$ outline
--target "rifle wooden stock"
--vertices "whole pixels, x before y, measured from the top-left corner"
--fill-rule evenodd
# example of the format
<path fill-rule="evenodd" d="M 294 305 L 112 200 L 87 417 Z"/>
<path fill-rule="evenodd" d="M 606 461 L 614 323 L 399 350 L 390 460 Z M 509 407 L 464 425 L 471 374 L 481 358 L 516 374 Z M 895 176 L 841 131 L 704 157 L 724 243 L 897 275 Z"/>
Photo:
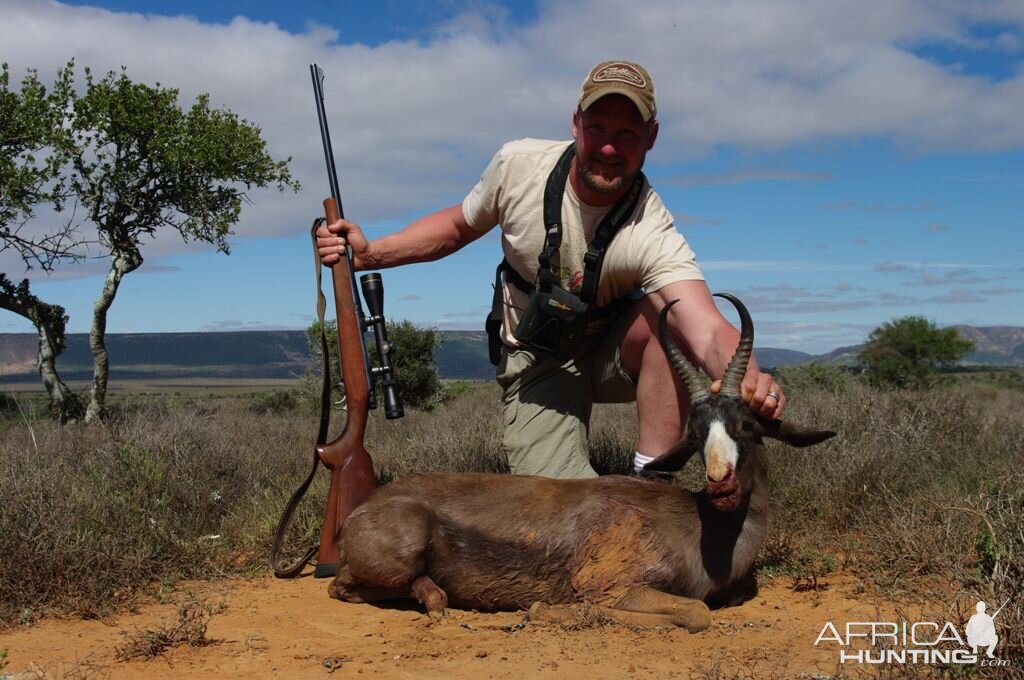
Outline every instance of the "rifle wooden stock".
<path fill-rule="evenodd" d="M 337 320 L 341 369 L 347 407 L 347 418 L 342 432 L 336 439 L 316 447 L 316 453 L 323 464 L 331 470 L 331 479 L 321 536 L 315 576 L 320 577 L 331 576 L 336 570 L 338 561 L 337 536 L 342 525 L 353 509 L 365 501 L 376 485 L 371 457 L 363 446 L 368 414 L 370 390 L 362 341 L 362 331 L 358 322 L 356 292 L 353 286 L 352 263 L 344 253 L 338 262 L 331 267 Z M 328 223 L 337 221 L 340 216 L 337 203 L 333 197 L 323 202 Z"/>

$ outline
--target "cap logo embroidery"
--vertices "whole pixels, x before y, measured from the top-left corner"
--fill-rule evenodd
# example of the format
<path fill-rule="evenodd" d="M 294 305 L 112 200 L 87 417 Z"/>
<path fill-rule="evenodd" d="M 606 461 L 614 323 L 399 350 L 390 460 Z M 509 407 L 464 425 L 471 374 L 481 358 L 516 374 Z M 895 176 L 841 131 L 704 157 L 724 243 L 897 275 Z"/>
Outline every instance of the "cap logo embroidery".
<path fill-rule="evenodd" d="M 593 81 L 597 83 L 619 81 L 640 88 L 646 87 L 647 83 L 644 77 L 634 69 L 624 64 L 610 64 L 602 69 L 593 76 Z"/>

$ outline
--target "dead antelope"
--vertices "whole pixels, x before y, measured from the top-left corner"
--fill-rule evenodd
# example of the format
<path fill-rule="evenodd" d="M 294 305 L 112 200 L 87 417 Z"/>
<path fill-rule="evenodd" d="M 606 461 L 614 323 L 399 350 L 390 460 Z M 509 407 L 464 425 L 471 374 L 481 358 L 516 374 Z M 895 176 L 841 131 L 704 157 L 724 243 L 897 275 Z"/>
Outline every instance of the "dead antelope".
<path fill-rule="evenodd" d="M 755 416 L 740 399 L 740 382 L 752 354 L 753 330 L 749 313 L 735 297 L 724 295 L 739 309 L 742 336 L 717 394 L 711 393 L 697 371 L 678 350 L 667 329 L 668 304 L 659 318 L 659 339 L 691 395 L 687 433 L 681 442 L 646 467 L 648 471 L 677 471 L 699 450 L 703 455 L 708 483 L 702 492 L 691 492 L 677 485 L 621 476 L 574 480 L 478 474 L 426 474 L 413 476 L 380 488 L 348 518 L 339 535 L 339 570 L 329 589 L 331 596 L 347 602 L 369 602 L 397 598 L 417 598 L 433 618 L 441 618 L 446 607 L 486 610 L 526 609 L 557 619 L 568 611 L 567 605 L 584 602 L 606 617 L 634 625 L 677 625 L 696 632 L 710 625 L 709 606 L 740 604 L 757 592 L 752 567 L 767 528 L 768 492 L 762 437 L 771 437 L 802 448 L 835 435 Z"/>

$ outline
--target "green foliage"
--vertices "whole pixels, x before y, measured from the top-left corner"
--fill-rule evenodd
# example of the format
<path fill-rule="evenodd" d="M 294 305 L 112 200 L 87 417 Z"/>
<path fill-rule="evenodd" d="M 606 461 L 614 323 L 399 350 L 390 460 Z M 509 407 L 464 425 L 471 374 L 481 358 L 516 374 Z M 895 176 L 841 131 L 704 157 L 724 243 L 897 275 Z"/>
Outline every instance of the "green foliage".
<path fill-rule="evenodd" d="M 256 395 L 252 400 L 249 406 L 249 410 L 256 413 L 279 414 L 291 413 L 300 409 L 302 405 L 302 399 L 292 390 L 273 390 L 273 391 Z"/>
<path fill-rule="evenodd" d="M 821 586 L 819 579 L 834 571 L 836 566 L 836 560 L 833 556 L 807 544 L 801 544 L 789 560 L 789 569 L 794 579 L 794 589 L 799 591 L 806 590 L 817 591 Z"/>
<path fill-rule="evenodd" d="M 259 127 L 226 110 L 210 109 L 209 95 L 201 94 L 186 112 L 178 103 L 178 89 L 135 83 L 122 73 L 109 72 L 97 81 L 87 67 L 85 93 L 74 98 L 70 145 L 65 149 L 70 187 L 100 230 L 101 241 L 114 252 L 136 249 L 141 238 L 164 226 L 177 230 L 184 240 L 210 242 L 223 252 L 229 252 L 226 238 L 240 214 L 245 189 L 275 185 L 280 190 L 298 188 L 284 161 L 276 161 L 268 154 Z"/>
<path fill-rule="evenodd" d="M 398 390 L 404 404 L 412 408 L 431 409 L 444 399 L 445 391 L 438 374 L 435 357 L 435 353 L 439 344 L 438 334 L 434 329 L 419 328 L 406 319 L 399 322 L 387 322 L 388 339 L 395 348 L 393 356 L 395 377 L 398 384 Z"/>
<path fill-rule="evenodd" d="M 852 377 L 847 369 L 841 366 L 815 362 L 806 364 L 776 368 L 775 375 L 776 379 L 791 393 L 795 391 L 800 392 L 811 390 L 824 390 L 833 394 L 840 394 L 845 392 L 850 388 Z"/>
<path fill-rule="evenodd" d="M 995 538 L 988 526 L 982 525 L 979 529 L 975 544 L 975 549 L 978 561 L 978 567 L 984 577 L 991 577 L 994 568 L 997 563 L 998 557 L 998 550 Z"/>
<path fill-rule="evenodd" d="M 58 353 L 64 349 L 66 337 L 66 325 L 69 318 L 62 306 L 46 303 L 31 293 L 28 279 L 23 279 L 17 287 L 7 278 L 6 274 L 0 273 L 0 308 L 7 309 L 27 318 L 39 329 L 44 329 L 51 336 L 51 340 L 54 350 Z"/>
<path fill-rule="evenodd" d="M 59 213 L 65 202 L 74 200 L 97 230 L 98 243 L 110 254 L 110 271 L 96 302 L 92 321 L 93 389 L 85 420 L 103 416 L 109 365 L 104 343 L 107 315 L 123 276 L 143 265 L 142 240 L 170 227 L 184 240 L 206 242 L 227 254 L 230 229 L 238 220 L 247 189 L 274 185 L 279 190 L 300 188 L 287 167 L 290 160 L 276 161 L 268 153 L 259 128 L 228 110 L 211 108 L 209 95 L 201 94 L 187 110 L 179 104 L 177 89 L 134 83 L 123 70 L 97 79 L 87 67 L 83 91 L 74 89 L 74 62 L 69 62 L 59 73 L 49 92 L 39 81 L 36 73 L 30 70 L 17 93 L 11 90 L 7 64 L 0 70 L 0 250 L 15 247 L 28 267 L 37 264 L 48 270 L 61 258 L 77 257 L 76 247 L 86 242 L 73 235 L 75 226 L 70 223 L 41 237 L 26 237 L 18 232 L 40 203 L 52 203 Z M 40 350 L 41 371 L 56 408 L 69 399 L 56 393 L 68 394 L 52 363 L 63 342 L 63 332 L 53 333 L 64 310 L 34 299 L 36 304 L 26 307 L 27 282 L 19 292 L 4 276 L 0 290 L 0 307 L 30 318 L 42 334 L 50 334 L 54 348 L 48 357 Z"/>
<path fill-rule="evenodd" d="M 64 133 L 63 124 L 72 94 L 70 72 L 66 69 L 59 74 L 53 88 L 49 90 L 39 81 L 37 73 L 31 69 L 24 78 L 18 91 L 11 90 L 8 65 L 4 63 L 0 72 L 0 252 L 12 247 L 19 253 L 27 267 L 39 266 L 48 271 L 59 258 L 71 256 L 68 246 L 69 228 L 52 229 L 42 235 L 26 236 L 21 233 L 21 227 L 32 218 L 37 205 L 51 202 L 59 212 L 66 196 L 64 182 L 59 170 L 63 159 L 54 151 L 63 145 Z"/>
<path fill-rule="evenodd" d="M 960 385 L 983 385 L 996 388 L 1003 388 L 1024 391 L 1024 369 L 1016 367 L 990 366 L 986 367 L 970 366 L 968 367 L 958 367 L 950 371 L 947 375 Z"/>
<path fill-rule="evenodd" d="M 340 363 L 338 357 L 338 334 L 336 321 L 329 319 L 322 326 L 319 320 L 314 321 L 306 330 L 306 337 L 311 359 L 311 364 L 306 374 L 305 389 L 311 401 L 319 403 L 324 362 L 321 341 L 321 328 L 323 328 L 330 366 L 331 378 L 331 402 L 337 404 L 343 403 L 344 389 L 341 380 Z"/>
<path fill-rule="evenodd" d="M 432 329 L 419 328 L 406 319 L 399 322 L 387 321 L 386 326 L 389 341 L 395 349 L 392 356 L 394 372 L 399 394 L 404 406 L 428 410 L 443 402 L 446 392 L 438 373 L 435 356 L 439 341 L 438 333 Z M 338 340 L 337 324 L 335 320 L 327 320 L 324 325 L 330 354 L 333 390 L 332 399 L 338 403 L 344 393 L 341 384 L 340 363 L 337 356 Z M 309 386 L 306 390 L 319 395 L 319 377 L 322 373 L 323 364 L 320 340 L 320 321 L 315 321 L 306 331 L 313 367 L 310 376 L 315 376 L 316 388 Z M 366 343 L 372 366 L 379 366 L 373 338 L 367 334 Z"/>
<path fill-rule="evenodd" d="M 454 380 L 456 381 L 446 383 L 444 386 L 446 400 L 458 398 L 474 389 L 475 387 L 473 383 L 465 380 Z"/>
<path fill-rule="evenodd" d="M 939 368 L 952 363 L 961 358 L 973 348 L 973 342 L 962 338 L 954 328 L 938 329 L 934 323 L 920 316 L 908 316 L 888 322 L 873 330 L 859 356 L 865 368 L 865 378 L 869 384 L 878 387 L 913 388 L 926 388 L 933 385 Z"/>

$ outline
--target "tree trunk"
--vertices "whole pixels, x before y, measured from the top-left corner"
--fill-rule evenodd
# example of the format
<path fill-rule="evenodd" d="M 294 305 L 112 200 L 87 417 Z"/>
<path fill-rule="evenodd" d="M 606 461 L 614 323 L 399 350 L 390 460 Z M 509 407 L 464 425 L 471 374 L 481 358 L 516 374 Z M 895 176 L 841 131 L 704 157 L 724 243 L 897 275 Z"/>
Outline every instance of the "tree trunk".
<path fill-rule="evenodd" d="M 39 338 L 37 358 L 37 368 L 49 397 L 53 414 L 62 422 L 74 421 L 82 417 L 83 409 L 80 399 L 61 380 L 56 368 L 56 358 L 64 350 L 66 316 L 62 307 L 44 302 L 29 292 L 29 280 L 24 280 L 16 288 L 4 274 L 0 274 L 0 308 L 9 310 L 31 321 L 37 330 Z"/>
<path fill-rule="evenodd" d="M 110 269 L 106 277 L 102 291 L 94 306 L 93 318 L 90 333 L 90 346 L 93 359 L 94 371 L 89 403 L 85 416 L 86 422 L 93 422 L 103 417 L 105 409 L 105 401 L 109 371 L 109 359 L 105 344 L 105 337 L 108 312 L 113 302 L 123 276 L 141 266 L 143 259 L 139 250 L 133 243 L 124 248 L 113 250 Z"/>
<path fill-rule="evenodd" d="M 83 416 L 83 407 L 78 395 L 74 394 L 60 378 L 56 368 L 56 358 L 60 351 L 55 343 L 50 330 L 43 323 L 37 326 L 39 338 L 37 361 L 37 367 L 41 378 L 50 400 L 53 413 L 61 423 L 76 421 Z"/>

